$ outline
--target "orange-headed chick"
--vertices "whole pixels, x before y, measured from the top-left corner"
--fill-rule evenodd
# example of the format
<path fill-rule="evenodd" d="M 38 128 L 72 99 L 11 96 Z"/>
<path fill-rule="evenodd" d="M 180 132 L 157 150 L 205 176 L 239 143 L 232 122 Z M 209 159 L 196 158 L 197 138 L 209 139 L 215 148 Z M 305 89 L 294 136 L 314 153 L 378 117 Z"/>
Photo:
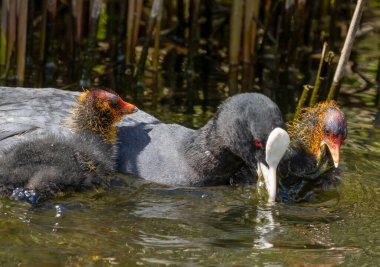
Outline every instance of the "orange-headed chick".
<path fill-rule="evenodd" d="M 302 147 L 307 151 L 312 154 L 318 159 L 321 157 L 322 146 L 326 145 L 328 148 L 335 166 L 338 167 L 340 160 L 340 148 L 347 136 L 347 125 L 345 117 L 343 113 L 334 101 L 328 101 L 326 102 L 322 102 L 311 108 L 305 108 L 298 118 L 287 125 L 289 134 L 293 143 Z"/>
<path fill-rule="evenodd" d="M 85 90 L 77 101 L 78 105 L 73 110 L 73 115 L 70 122 L 73 123 L 73 128 L 78 131 L 86 130 L 100 135 L 102 139 L 111 143 L 116 143 L 116 128 L 115 124 L 124 116 L 135 112 L 138 109 L 134 105 L 124 101 L 117 95 L 102 89 L 96 89 L 92 90 Z"/>
<path fill-rule="evenodd" d="M 335 102 L 329 101 L 318 104 L 311 108 L 305 108 L 298 118 L 291 122 L 287 125 L 291 141 L 290 145 L 280 164 L 279 171 L 281 177 L 278 196 L 285 202 L 309 201 L 313 199 L 322 191 L 334 189 L 340 182 L 338 165 L 340 161 L 340 148 L 347 136 L 347 123 L 344 115 Z"/>

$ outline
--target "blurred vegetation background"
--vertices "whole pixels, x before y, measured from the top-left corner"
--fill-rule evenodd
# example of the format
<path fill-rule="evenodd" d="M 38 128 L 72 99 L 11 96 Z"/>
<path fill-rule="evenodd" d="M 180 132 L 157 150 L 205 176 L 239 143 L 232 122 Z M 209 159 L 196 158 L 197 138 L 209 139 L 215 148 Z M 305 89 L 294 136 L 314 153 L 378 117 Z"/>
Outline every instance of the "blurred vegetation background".
<path fill-rule="evenodd" d="M 52 87 L 75 90 L 85 87 L 99 86 L 111 88 L 123 96 L 142 105 L 155 105 L 166 102 L 183 105 L 191 114 L 195 103 L 207 105 L 239 92 L 252 91 L 261 91 L 273 98 L 286 113 L 294 111 L 304 85 L 315 83 L 320 60 L 325 61 L 320 82 L 321 91 L 318 96 L 322 99 L 326 97 L 342 45 L 357 1 L 334 0 L 164 0 L 26 0 L 1 0 L 0 51 L 0 85 L 34 87 Z M 374 42 L 370 44 L 374 51 L 380 51 L 380 1 L 368 0 L 357 37 L 373 36 Z M 347 70 L 356 73 L 364 84 L 361 89 L 365 90 L 380 81 L 380 52 L 371 53 L 369 63 L 373 77 L 364 76 L 357 67 L 358 50 L 354 49 Z M 379 92 L 374 104 L 380 105 Z M 325 41 L 329 45 L 322 54 Z"/>

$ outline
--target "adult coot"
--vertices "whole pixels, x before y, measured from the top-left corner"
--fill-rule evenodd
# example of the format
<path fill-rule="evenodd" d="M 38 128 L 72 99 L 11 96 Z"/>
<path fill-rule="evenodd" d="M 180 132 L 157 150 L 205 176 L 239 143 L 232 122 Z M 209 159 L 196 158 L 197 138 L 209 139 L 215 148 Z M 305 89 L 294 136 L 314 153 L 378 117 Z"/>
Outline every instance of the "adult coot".
<path fill-rule="evenodd" d="M 347 136 L 347 123 L 344 114 L 333 100 L 317 104 L 314 108 L 306 108 L 297 119 L 289 123 L 287 127 L 292 140 L 288 150 L 281 162 L 279 168 L 280 178 L 280 197 L 285 201 L 308 201 L 316 197 L 315 192 L 321 189 L 326 190 L 333 189 L 340 182 L 338 165 L 340 160 L 340 148 Z"/>
<path fill-rule="evenodd" d="M 122 172 L 135 174 L 146 179 L 165 184 L 176 185 L 195 185 L 199 186 L 228 184 L 233 176 L 243 165 L 247 165 L 254 171 L 257 167 L 258 162 L 265 162 L 265 151 L 267 140 L 271 131 L 277 127 L 284 127 L 281 113 L 277 105 L 264 95 L 255 93 L 245 93 L 231 97 L 221 104 L 213 118 L 203 127 L 197 130 L 192 130 L 176 124 L 166 124 L 158 121 L 148 124 L 144 121 L 134 120 L 134 116 L 125 119 L 119 129 L 119 137 L 121 141 L 119 145 L 118 169 Z"/>
<path fill-rule="evenodd" d="M 109 185 L 109 177 L 114 170 L 114 145 L 116 141 L 116 123 L 126 114 L 130 114 L 136 111 L 136 107 L 122 100 L 119 96 L 101 89 L 97 89 L 90 91 L 86 91 L 77 99 L 77 105 L 73 110 L 73 114 L 66 124 L 76 132 L 72 135 L 54 134 L 49 133 L 41 138 L 31 137 L 3 150 L 0 160 L 0 195 L 5 196 L 12 194 L 17 198 L 27 200 L 33 203 L 40 198 L 50 197 L 58 192 L 69 191 L 80 191 L 101 186 L 105 187 Z M 31 123 L 33 122 L 33 118 L 29 118 Z"/>

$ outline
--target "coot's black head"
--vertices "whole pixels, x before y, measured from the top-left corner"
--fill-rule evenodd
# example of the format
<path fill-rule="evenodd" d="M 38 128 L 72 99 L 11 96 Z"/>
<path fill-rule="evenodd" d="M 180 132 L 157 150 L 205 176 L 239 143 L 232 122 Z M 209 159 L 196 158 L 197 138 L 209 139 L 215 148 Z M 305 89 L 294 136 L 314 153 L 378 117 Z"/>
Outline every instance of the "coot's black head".
<path fill-rule="evenodd" d="M 277 105 L 267 97 L 261 94 L 255 93 L 244 93 L 232 97 L 227 100 L 221 105 L 217 114 L 217 126 L 230 150 L 236 155 L 241 158 L 244 162 L 252 167 L 256 167 L 257 161 L 265 162 L 266 146 L 269 134 L 277 127 L 284 128 L 284 124 L 281 113 Z"/>

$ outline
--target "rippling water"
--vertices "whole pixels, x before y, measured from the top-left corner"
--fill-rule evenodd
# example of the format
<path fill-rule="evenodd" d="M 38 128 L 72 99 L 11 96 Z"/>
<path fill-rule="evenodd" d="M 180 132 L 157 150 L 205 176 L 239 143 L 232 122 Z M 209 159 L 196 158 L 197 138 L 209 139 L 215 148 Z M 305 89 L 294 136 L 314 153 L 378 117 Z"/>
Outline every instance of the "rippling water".
<path fill-rule="evenodd" d="M 260 266 L 333 266 L 343 264 L 347 266 L 374 266 L 380 264 L 380 173 L 380 131 L 374 129 L 372 125 L 375 109 L 367 108 L 351 108 L 345 110 L 349 123 L 349 137 L 344 146 L 342 155 L 343 183 L 337 192 L 323 197 L 317 203 L 283 204 L 268 206 L 255 200 L 255 189 L 251 187 L 224 186 L 200 188 L 173 188 L 155 184 L 131 177 L 121 176 L 128 185 L 108 192 L 90 192 L 61 197 L 34 209 L 27 204 L 2 199 L 0 203 L 0 265 L 11 266 L 19 263 L 29 266 L 52 266 L 56 265 L 99 266 L 119 264 L 123 266 L 146 265 L 200 265 L 213 266 L 217 265 Z"/>

